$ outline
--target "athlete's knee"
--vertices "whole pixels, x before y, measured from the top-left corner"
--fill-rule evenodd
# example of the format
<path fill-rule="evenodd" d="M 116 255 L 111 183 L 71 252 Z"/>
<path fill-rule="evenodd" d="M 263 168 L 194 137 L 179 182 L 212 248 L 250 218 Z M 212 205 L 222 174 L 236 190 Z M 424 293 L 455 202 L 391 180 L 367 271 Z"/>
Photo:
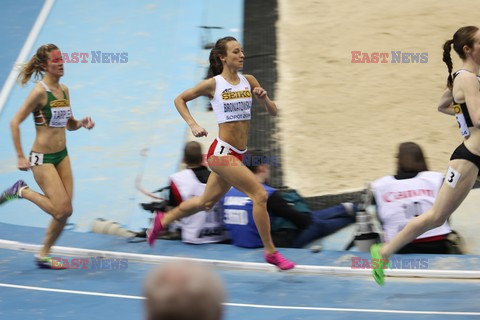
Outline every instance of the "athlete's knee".
<path fill-rule="evenodd" d="M 72 203 L 65 203 L 61 205 L 60 205 L 56 208 L 54 214 L 53 212 L 54 217 L 58 220 L 65 220 L 69 218 L 72 214 L 73 212 L 73 208 L 71 204 Z"/>
<path fill-rule="evenodd" d="M 254 203 L 254 204 L 261 205 L 266 205 L 268 198 L 268 194 L 265 189 L 262 188 L 255 192 L 253 196 L 251 198 Z"/>

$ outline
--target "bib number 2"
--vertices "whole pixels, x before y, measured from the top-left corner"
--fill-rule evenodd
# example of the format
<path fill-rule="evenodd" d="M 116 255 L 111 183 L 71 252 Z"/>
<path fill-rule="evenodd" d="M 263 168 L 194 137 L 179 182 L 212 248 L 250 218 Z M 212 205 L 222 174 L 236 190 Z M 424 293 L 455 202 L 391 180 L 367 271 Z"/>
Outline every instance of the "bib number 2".
<path fill-rule="evenodd" d="M 43 156 L 45 155 L 38 153 L 32 152 L 30 156 L 30 165 L 32 166 L 36 166 L 43 165 Z"/>

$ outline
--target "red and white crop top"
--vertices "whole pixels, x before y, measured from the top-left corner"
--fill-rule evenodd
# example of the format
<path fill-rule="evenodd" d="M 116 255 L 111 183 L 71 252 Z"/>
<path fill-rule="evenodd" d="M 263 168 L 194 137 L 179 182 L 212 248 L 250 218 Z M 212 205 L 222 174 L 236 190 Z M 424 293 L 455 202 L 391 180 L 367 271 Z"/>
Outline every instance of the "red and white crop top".
<path fill-rule="evenodd" d="M 217 123 L 221 123 L 237 121 L 245 121 L 251 119 L 252 96 L 251 87 L 247 79 L 243 75 L 238 74 L 240 81 L 237 85 L 233 85 L 228 82 L 220 75 L 215 76 L 214 78 L 216 82 L 216 89 L 213 97 L 210 101 L 212 107 L 216 115 Z"/>

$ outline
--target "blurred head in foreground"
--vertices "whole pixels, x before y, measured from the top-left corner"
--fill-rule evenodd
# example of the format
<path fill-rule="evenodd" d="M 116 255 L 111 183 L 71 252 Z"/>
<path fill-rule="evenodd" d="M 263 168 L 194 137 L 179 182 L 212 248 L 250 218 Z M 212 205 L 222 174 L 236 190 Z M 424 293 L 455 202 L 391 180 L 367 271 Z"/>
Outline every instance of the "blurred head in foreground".
<path fill-rule="evenodd" d="M 199 319 L 206 320 L 221 320 L 223 315 L 223 308 L 222 304 L 225 298 L 225 293 L 221 279 L 208 267 L 190 262 L 180 261 L 171 263 L 155 269 L 148 275 L 144 287 L 146 314 L 146 320 L 195 320 Z"/>

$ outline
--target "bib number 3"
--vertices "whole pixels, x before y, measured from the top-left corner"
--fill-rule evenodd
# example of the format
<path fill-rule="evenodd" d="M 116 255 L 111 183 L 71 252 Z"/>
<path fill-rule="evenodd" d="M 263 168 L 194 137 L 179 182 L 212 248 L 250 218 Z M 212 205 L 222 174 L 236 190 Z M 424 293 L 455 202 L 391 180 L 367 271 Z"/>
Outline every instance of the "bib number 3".
<path fill-rule="evenodd" d="M 449 167 L 445 178 L 446 183 L 450 186 L 450 187 L 455 188 L 456 185 L 461 176 L 461 174 L 457 171 L 451 167 Z"/>

